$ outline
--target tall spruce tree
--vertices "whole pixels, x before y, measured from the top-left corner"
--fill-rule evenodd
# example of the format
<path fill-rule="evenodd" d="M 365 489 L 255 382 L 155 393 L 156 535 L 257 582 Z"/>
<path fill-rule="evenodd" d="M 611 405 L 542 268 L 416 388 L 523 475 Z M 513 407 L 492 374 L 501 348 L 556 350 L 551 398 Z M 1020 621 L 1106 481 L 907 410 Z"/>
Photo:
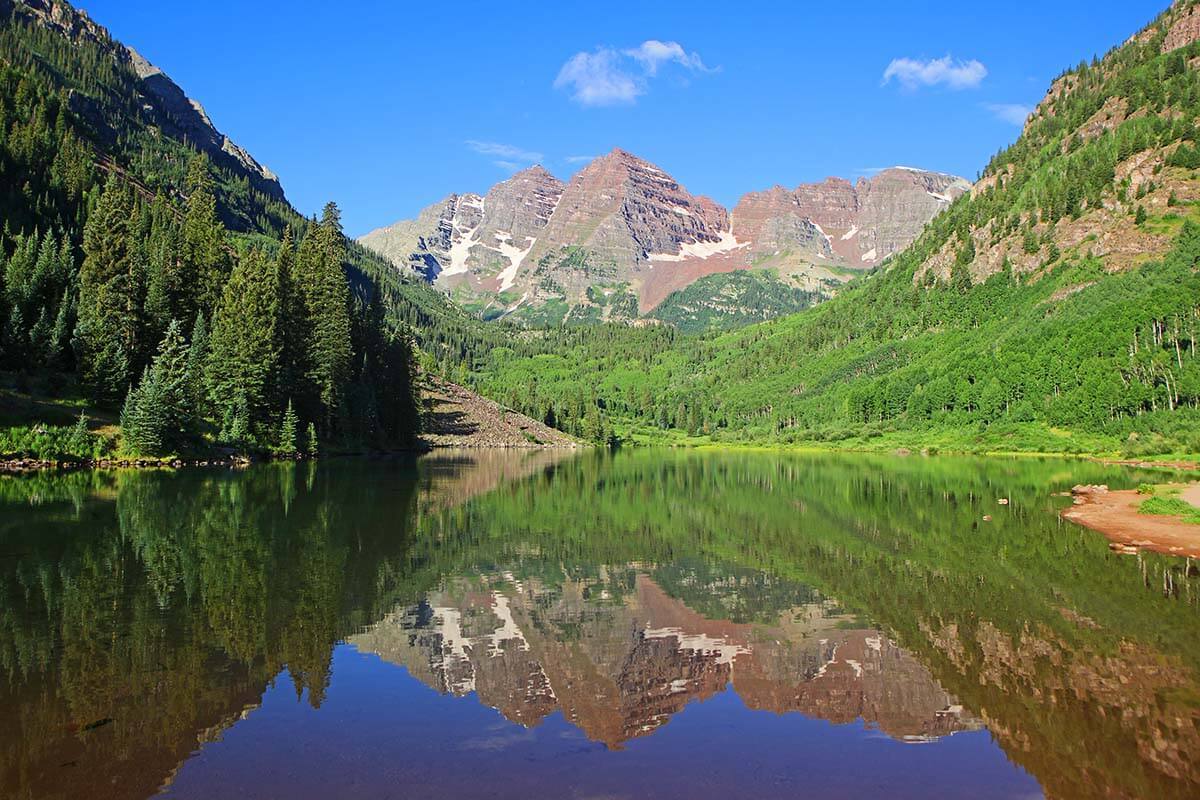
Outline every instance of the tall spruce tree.
<path fill-rule="evenodd" d="M 131 189 L 114 174 L 110 176 L 84 230 L 83 244 L 84 258 L 79 277 L 78 321 L 76 331 L 77 355 L 82 381 L 95 401 L 114 402 L 124 395 L 130 384 L 139 344 L 139 299 L 138 269 L 133 256 L 132 228 L 135 205 Z"/>
<path fill-rule="evenodd" d="M 175 286 L 179 294 L 176 312 L 191 317 L 197 309 L 212 310 L 221 295 L 221 286 L 229 270 L 229 258 L 225 238 L 225 229 L 218 216 L 216 196 L 213 189 L 207 156 L 199 152 L 191 159 L 186 183 L 187 199 L 180 244 L 182 267 L 181 283 Z"/>
<path fill-rule="evenodd" d="M 326 433 L 333 429 L 344 396 L 352 362 L 351 327 L 349 308 L 349 288 L 343 268 L 346 246 L 337 206 L 333 202 L 326 204 L 321 222 L 309 228 L 297 257 L 296 288 L 304 303 L 307 350 L 308 379 L 316 396 L 317 414 Z"/>
<path fill-rule="evenodd" d="M 205 370 L 210 347 L 210 343 L 207 324 L 203 312 L 197 312 L 189 343 L 188 356 L 188 387 L 193 405 L 199 416 L 206 403 L 205 382 Z"/>
<path fill-rule="evenodd" d="M 262 438 L 276 408 L 274 379 L 279 369 L 279 346 L 277 332 L 279 321 L 279 282 L 275 262 L 254 248 L 238 261 L 226 285 L 213 319 L 206 374 L 209 398 L 227 430 L 231 421 L 241 419 L 239 423 L 245 430 L 240 436 Z"/>

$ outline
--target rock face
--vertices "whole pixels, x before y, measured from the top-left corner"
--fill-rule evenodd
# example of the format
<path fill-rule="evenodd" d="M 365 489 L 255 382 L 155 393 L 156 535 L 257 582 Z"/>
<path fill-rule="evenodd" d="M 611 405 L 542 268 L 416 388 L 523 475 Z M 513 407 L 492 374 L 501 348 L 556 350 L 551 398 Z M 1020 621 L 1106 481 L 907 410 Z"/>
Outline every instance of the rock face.
<path fill-rule="evenodd" d="M 186 95 L 167 75 L 132 49 L 112 39 L 107 30 L 90 19 L 87 14 L 60 0 L 0 0 L 0 19 L 45 27 L 76 43 L 87 42 L 98 47 L 112 57 L 117 64 L 130 70 L 130 87 L 149 122 L 167 137 L 186 142 L 206 153 L 213 163 L 247 179 L 253 188 L 279 201 L 286 198 L 276 175 L 256 161 L 248 152 L 217 130 L 200 104 Z M 77 106 L 87 99 L 75 93 L 71 97 L 73 111 L 89 117 L 89 109 Z M 98 130 L 104 130 L 107 126 L 101 121 Z"/>
<path fill-rule="evenodd" d="M 455 194 L 423 210 L 416 220 L 404 221 L 368 233 L 359 240 L 399 266 L 412 269 L 431 281 L 449 288 L 463 284 L 476 291 L 504 292 L 511 289 L 517 271 L 546 226 L 563 192 L 563 184 L 541 166 L 534 166 L 493 187 L 485 196 L 474 194 Z"/>
<path fill-rule="evenodd" d="M 708 698 L 731 685 L 748 707 L 778 713 L 797 712 L 843 725 L 862 719 L 888 735 L 906 741 L 925 740 L 980 726 L 944 691 L 920 663 L 877 631 L 856 627 L 824 600 L 787 609 L 763 625 L 707 618 L 663 590 L 652 578 L 636 567 L 615 566 L 594 579 L 520 580 L 507 573 L 449 580 L 414 607 L 401 607 L 348 642 L 357 648 L 406 667 L 413 676 L 441 692 L 462 697 L 471 693 L 515 722 L 530 727 L 557 710 L 593 740 L 617 750 L 631 739 L 651 734 L 692 701 Z"/>
<path fill-rule="evenodd" d="M 1161 47 L 1161 52 L 1166 53 L 1185 46 L 1200 39 L 1200 8 L 1194 5 L 1187 7 L 1188 3 L 1177 0 L 1173 4 L 1173 11 L 1179 12 L 1167 32 Z"/>
<path fill-rule="evenodd" d="M 745 195 L 731 213 L 709 198 L 691 194 L 661 168 L 617 148 L 590 163 L 564 185 L 541 167 L 532 167 L 497 185 L 486 195 L 454 195 L 422 212 L 417 218 L 373 231 L 359 240 L 400 267 L 413 270 L 491 315 L 562 321 L 564 314 L 595 319 L 632 318 L 651 311 L 667 296 L 705 276 L 754 267 L 772 268 L 792 285 L 825 297 L 846 278 L 845 269 L 868 269 L 912 242 L 930 219 L 971 187 L 962 178 L 906 168 L 893 168 L 854 184 L 835 178 L 790 190 L 780 187 Z M 536 308 L 556 307 L 558 317 L 539 317 Z"/>
<path fill-rule="evenodd" d="M 750 250 L 760 264 L 778 260 L 785 269 L 815 258 L 851 268 L 871 267 L 911 244 L 928 222 L 955 199 L 970 190 L 972 184 L 959 177 L 903 167 L 885 169 L 872 178 L 861 178 L 854 184 L 835 177 L 790 191 L 781 187 L 744 196 L 732 212 L 735 234 L 751 243 Z"/>

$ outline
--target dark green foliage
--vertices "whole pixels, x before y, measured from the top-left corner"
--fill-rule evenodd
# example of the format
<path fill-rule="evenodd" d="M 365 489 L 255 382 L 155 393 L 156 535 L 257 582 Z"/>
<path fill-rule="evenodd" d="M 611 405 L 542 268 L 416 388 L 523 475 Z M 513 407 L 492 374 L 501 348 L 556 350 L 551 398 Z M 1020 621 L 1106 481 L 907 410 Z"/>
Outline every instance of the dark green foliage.
<path fill-rule="evenodd" d="M 241 419 L 246 428 L 242 435 L 264 436 L 277 411 L 275 378 L 279 371 L 279 349 L 277 331 L 280 317 L 277 270 L 261 251 L 253 250 L 238 262 L 226 284 L 214 317 L 206 371 L 208 397 L 219 419 Z"/>
<path fill-rule="evenodd" d="M 220 428 L 242 449 L 273 448 L 287 400 L 294 397 L 297 423 L 316 421 L 322 435 L 361 445 L 408 443 L 415 435 L 416 411 L 412 381 L 414 353 L 404 332 L 449 311 L 434 291 L 401 281 L 390 266 L 343 239 L 336 207 L 330 203 L 320 224 L 305 222 L 282 198 L 277 187 L 265 186 L 222 152 L 198 153 L 175 123 L 141 102 L 141 79 L 106 37 L 76 37 L 26 21 L 11 5 L 0 2 L 0 255 L 0 368 L 17 371 L 20 385 L 71 387 L 78 381 L 92 402 L 111 409 L 124 398 L 138 453 L 162 452 L 179 446 L 175 420 L 158 419 L 149 401 L 129 403 L 164 391 L 150 365 L 173 320 L 193 325 L 185 352 L 188 416 L 182 425 L 191 439 Z M 371 304 L 381 309 L 354 331 L 350 315 Z M 298 258 L 289 230 L 297 230 L 305 243 L 307 260 Z M 177 325 L 171 341 L 182 341 Z"/>
<path fill-rule="evenodd" d="M 123 395 L 129 384 L 138 361 L 141 278 L 140 266 L 133 252 L 134 203 L 131 188 L 113 175 L 106 184 L 94 212 L 90 214 L 84 231 L 83 248 L 85 255 L 79 276 L 80 296 L 76 336 L 77 354 L 83 381 L 98 402 L 111 401 Z"/>
<path fill-rule="evenodd" d="M 334 203 L 325 206 L 321 223 L 311 227 L 300 248 L 296 262 L 296 290 L 302 302 L 307 343 L 306 363 L 308 368 L 307 378 L 315 394 L 315 407 L 308 405 L 327 431 L 332 430 L 337 412 L 344 399 L 344 387 L 350 372 L 352 356 L 350 334 L 349 297 L 342 266 L 345 255 L 345 240 L 341 230 L 340 213 Z"/>
<path fill-rule="evenodd" d="M 121 416 L 123 449 L 132 455 L 160 456 L 179 451 L 186 441 L 193 419 L 188 368 L 188 348 L 183 338 L 178 322 L 172 320 L 153 360 L 136 387 L 129 392 Z"/>

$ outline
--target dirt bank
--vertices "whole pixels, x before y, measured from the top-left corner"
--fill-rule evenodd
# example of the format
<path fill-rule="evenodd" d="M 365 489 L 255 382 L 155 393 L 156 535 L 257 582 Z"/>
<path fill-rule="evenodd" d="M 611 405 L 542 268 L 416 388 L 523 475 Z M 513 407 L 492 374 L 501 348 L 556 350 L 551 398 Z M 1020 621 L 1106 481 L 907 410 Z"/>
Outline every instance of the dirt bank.
<path fill-rule="evenodd" d="M 1153 515 L 1139 513 L 1138 507 L 1147 497 L 1133 490 L 1119 491 L 1108 491 L 1106 487 L 1076 487 L 1072 492 L 1075 504 L 1061 514 L 1064 518 L 1104 534 L 1111 540 L 1113 549 L 1128 552 L 1144 549 L 1174 555 L 1200 557 L 1200 525 L 1185 522 L 1176 517 Z M 1190 504 L 1200 506 L 1200 483 L 1181 486 L 1179 497 Z"/>
<path fill-rule="evenodd" d="M 430 447 L 486 448 L 579 447 L 578 443 L 565 434 L 460 386 L 425 374 L 424 399 L 426 408 L 421 439 Z"/>

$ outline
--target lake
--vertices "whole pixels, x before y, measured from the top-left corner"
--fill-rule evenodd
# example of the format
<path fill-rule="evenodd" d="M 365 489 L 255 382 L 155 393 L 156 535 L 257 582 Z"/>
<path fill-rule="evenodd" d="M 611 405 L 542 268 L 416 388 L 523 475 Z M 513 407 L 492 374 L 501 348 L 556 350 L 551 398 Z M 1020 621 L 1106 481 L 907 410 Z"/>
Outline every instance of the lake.
<path fill-rule="evenodd" d="M 0 477 L 0 794 L 13 798 L 412 797 L 467 798 L 772 797 L 1200 797 L 1200 572 L 1184 558 L 1113 553 L 1104 538 L 1057 517 L 1070 500 L 1055 495 L 1080 482 L 1127 488 L 1164 476 L 1082 461 L 636 450 L 611 454 L 544 451 L 439 452 L 421 458 L 262 465 L 243 470 L 81 472 Z"/>

